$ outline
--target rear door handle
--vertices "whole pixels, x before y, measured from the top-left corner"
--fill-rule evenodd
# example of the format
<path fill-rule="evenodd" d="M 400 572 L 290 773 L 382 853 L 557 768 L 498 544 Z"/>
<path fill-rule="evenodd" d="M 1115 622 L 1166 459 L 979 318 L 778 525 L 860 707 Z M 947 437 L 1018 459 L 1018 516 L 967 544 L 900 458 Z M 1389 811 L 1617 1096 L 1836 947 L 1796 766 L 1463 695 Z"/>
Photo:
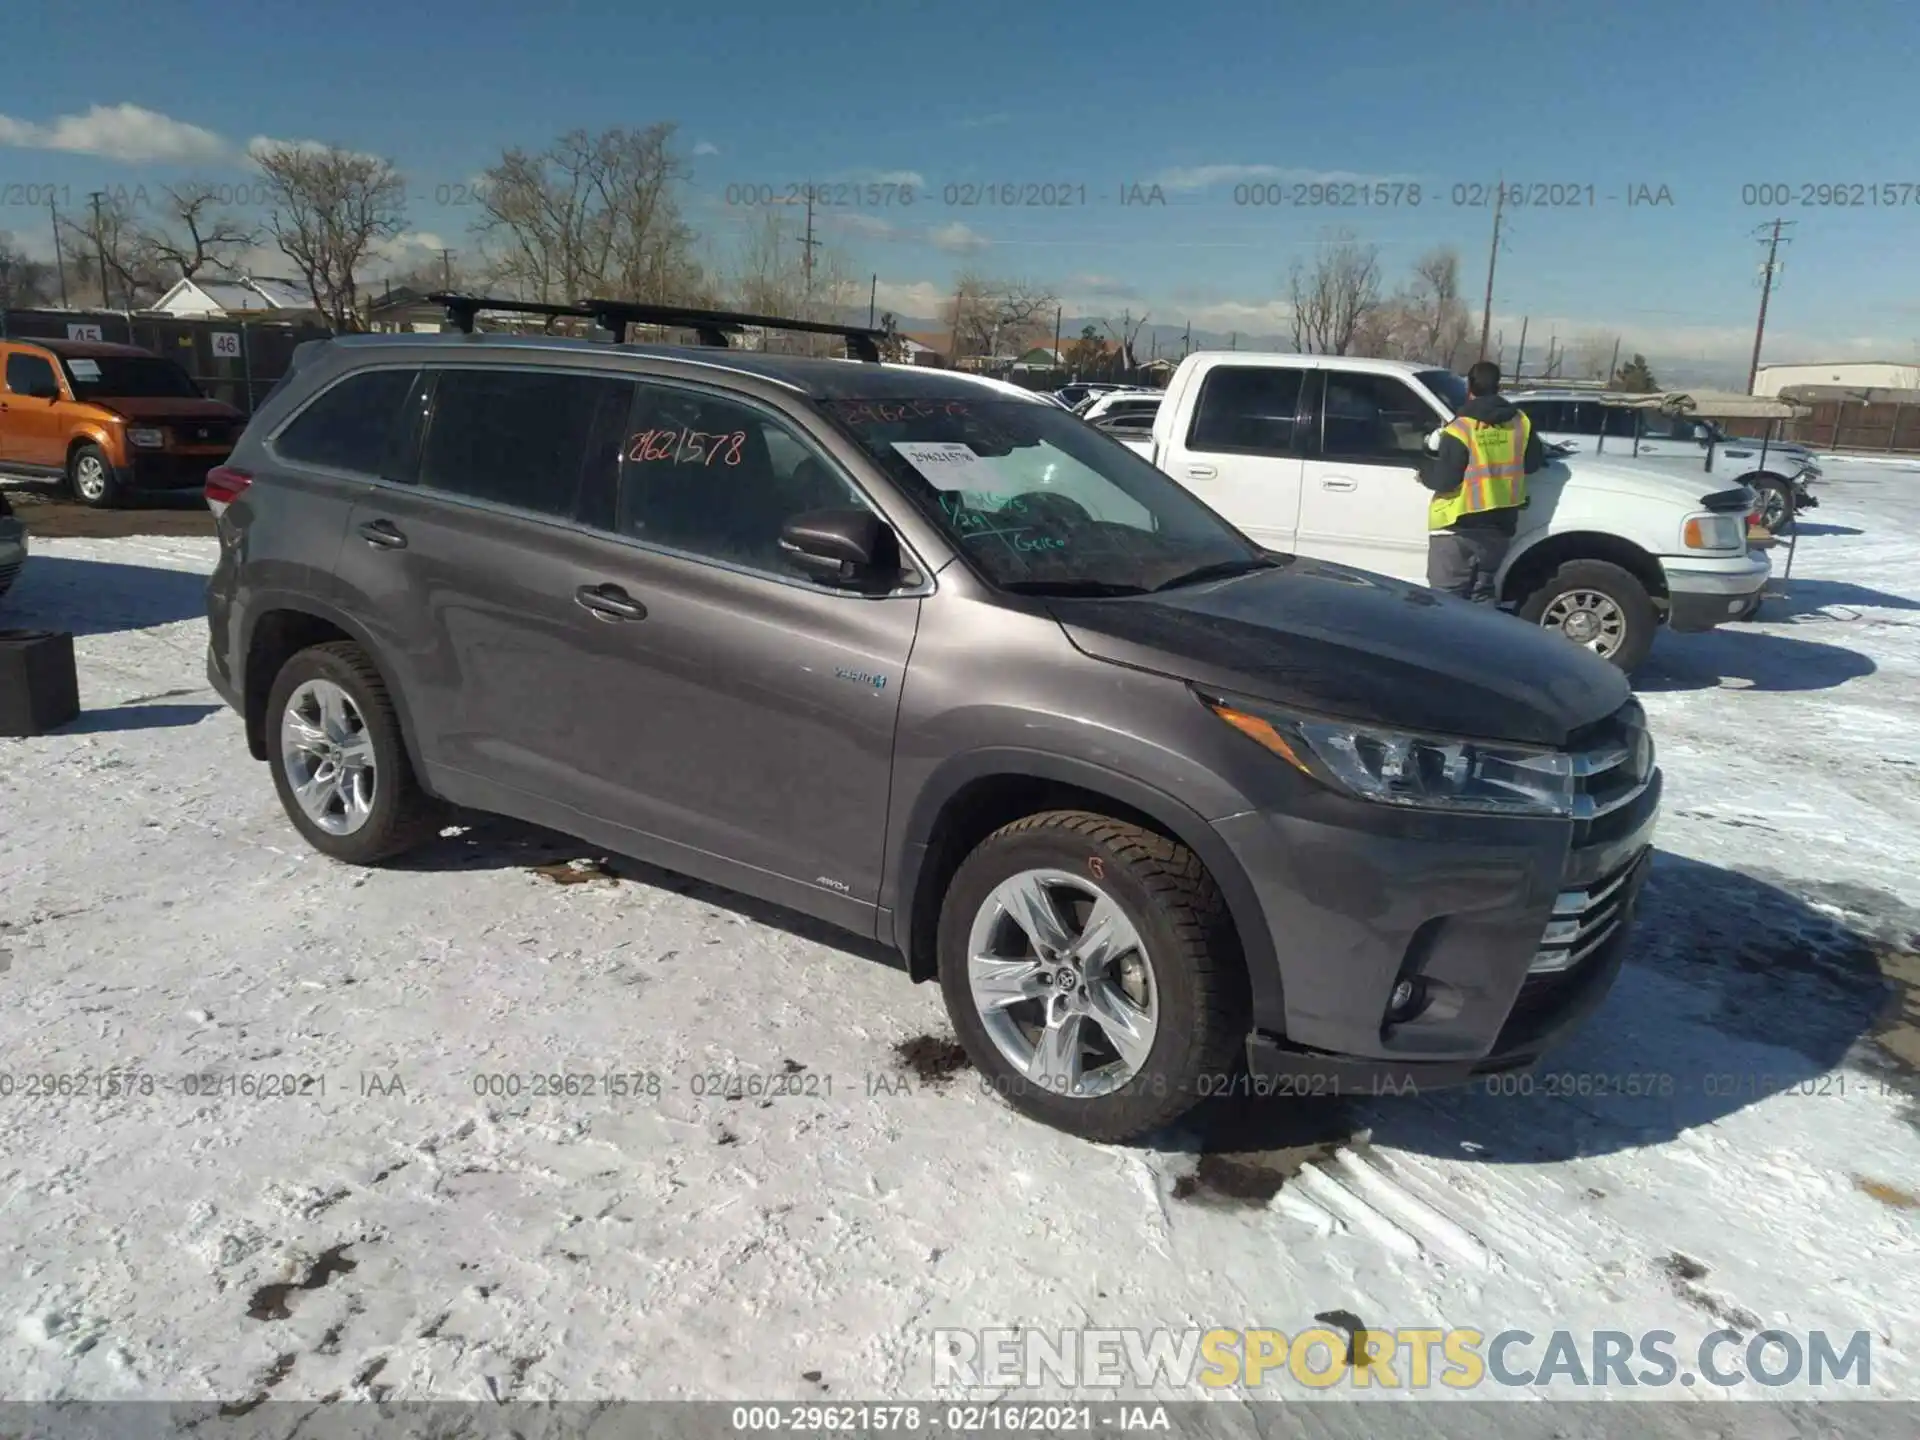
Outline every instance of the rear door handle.
<path fill-rule="evenodd" d="M 575 593 L 575 601 L 584 608 L 603 618 L 625 620 L 641 620 L 646 618 L 647 610 L 642 603 L 634 599 L 619 586 L 610 583 L 592 586 L 580 586 Z"/>
<path fill-rule="evenodd" d="M 408 542 L 405 536 L 391 522 L 384 520 L 375 520 L 364 523 L 358 527 L 358 533 L 369 543 L 380 548 L 396 549 L 405 548 Z"/>
<path fill-rule="evenodd" d="M 1357 489 L 1357 482 L 1349 477 L 1326 477 L 1322 481 L 1322 488 L 1331 491 L 1351 492 Z"/>
<path fill-rule="evenodd" d="M 1184 471 L 1189 478 L 1204 479 L 1209 479 L 1217 477 L 1218 472 L 1216 467 L 1208 465 L 1188 465 Z"/>

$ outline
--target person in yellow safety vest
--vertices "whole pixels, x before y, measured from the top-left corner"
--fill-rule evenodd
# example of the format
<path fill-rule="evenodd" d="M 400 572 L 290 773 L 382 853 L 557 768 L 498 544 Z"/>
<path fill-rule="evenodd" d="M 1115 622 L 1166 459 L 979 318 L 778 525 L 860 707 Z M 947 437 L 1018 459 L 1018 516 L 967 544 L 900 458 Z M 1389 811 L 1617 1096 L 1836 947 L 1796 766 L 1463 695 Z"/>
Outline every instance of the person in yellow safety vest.
<path fill-rule="evenodd" d="M 1519 512 L 1527 503 L 1526 477 L 1543 467 L 1545 454 L 1527 416 L 1499 393 L 1501 373 L 1494 363 L 1481 360 L 1467 371 L 1468 400 L 1444 430 L 1436 453 L 1423 468 L 1422 480 L 1435 493 L 1429 507 L 1428 583 L 1433 588 L 1484 604 L 1497 601 L 1496 581 L 1518 523 Z"/>

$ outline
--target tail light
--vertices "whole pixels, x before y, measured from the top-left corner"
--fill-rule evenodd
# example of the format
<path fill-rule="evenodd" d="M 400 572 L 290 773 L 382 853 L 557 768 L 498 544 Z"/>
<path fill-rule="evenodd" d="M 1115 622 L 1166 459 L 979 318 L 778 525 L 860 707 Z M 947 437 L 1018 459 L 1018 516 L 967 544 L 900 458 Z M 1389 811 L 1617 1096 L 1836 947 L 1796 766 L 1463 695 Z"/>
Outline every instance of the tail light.
<path fill-rule="evenodd" d="M 217 517 L 224 514 L 229 504 L 246 491 L 253 481 L 250 472 L 228 466 L 219 466 L 208 472 L 204 488 L 204 495 L 209 507 Z"/>

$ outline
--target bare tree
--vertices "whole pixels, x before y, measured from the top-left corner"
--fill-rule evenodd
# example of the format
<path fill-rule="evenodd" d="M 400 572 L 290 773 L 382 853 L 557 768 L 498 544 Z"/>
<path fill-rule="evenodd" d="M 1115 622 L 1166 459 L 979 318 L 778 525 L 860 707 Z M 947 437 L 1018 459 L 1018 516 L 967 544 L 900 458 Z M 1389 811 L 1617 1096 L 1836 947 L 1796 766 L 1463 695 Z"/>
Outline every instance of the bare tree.
<path fill-rule="evenodd" d="M 335 148 L 318 149 L 287 145 L 262 149 L 255 157 L 265 177 L 270 197 L 268 226 L 282 252 L 298 267 L 316 307 L 338 331 L 360 329 L 359 273 L 380 242 L 399 234 L 405 222 L 405 180 L 388 160 Z"/>
<path fill-rule="evenodd" d="M 1417 259 L 1412 276 L 1396 297 L 1410 325 L 1403 358 L 1458 370 L 1467 360 L 1473 322 L 1460 290 L 1460 256 L 1452 248 L 1438 248 Z"/>
<path fill-rule="evenodd" d="M 193 181 L 163 190 L 162 222 L 139 230 L 133 241 L 147 269 L 188 279 L 209 268 L 218 273 L 232 273 L 244 252 L 260 243 L 264 233 L 259 226 L 244 223 L 221 207 L 219 190 L 207 182 Z"/>
<path fill-rule="evenodd" d="M 57 296 L 55 268 L 51 263 L 34 259 L 17 246 L 11 233 L 0 231 L 0 310 L 15 308 L 30 308 L 53 303 Z"/>
<path fill-rule="evenodd" d="M 1378 248 L 1360 245 L 1352 232 L 1339 232 L 1323 250 L 1309 272 L 1295 262 L 1290 275 L 1293 338 L 1296 349 L 1303 353 L 1348 354 L 1363 321 L 1381 304 Z"/>
<path fill-rule="evenodd" d="M 1136 349 L 1137 337 L 1149 318 L 1145 313 L 1135 321 L 1129 310 L 1124 314 L 1117 328 L 1111 320 L 1103 319 L 1102 324 L 1111 336 L 1117 352 L 1117 361 L 1123 373 L 1130 374 L 1138 368 L 1139 363 Z"/>
<path fill-rule="evenodd" d="M 482 214 L 473 226 L 496 279 L 525 299 L 568 304 L 592 296 L 640 301 L 683 302 L 702 293 L 703 275 L 694 252 L 695 235 L 682 219 L 677 189 L 692 173 L 674 146 L 675 126 L 664 122 L 636 130 L 614 127 L 595 136 L 582 129 L 567 133 L 541 153 L 510 149 L 487 172 L 478 193 Z"/>
<path fill-rule="evenodd" d="M 857 284 L 851 276 L 850 261 L 839 247 L 815 235 L 810 257 L 798 216 L 771 206 L 753 213 L 725 290 L 738 309 L 752 313 L 821 321 L 833 319 L 855 299 Z M 780 353 L 839 354 L 845 343 L 832 337 L 790 332 L 773 332 L 761 338 L 763 347 Z"/>
<path fill-rule="evenodd" d="M 1048 330 L 1048 323 L 1059 305 L 1053 291 L 1022 280 L 993 279 L 968 271 L 957 281 L 955 298 L 946 305 L 949 328 L 954 337 L 955 359 L 965 356 L 996 357 L 1004 346 L 1022 347 Z"/>
<path fill-rule="evenodd" d="M 1591 331 L 1578 336 L 1561 351 L 1564 361 L 1564 373 L 1568 378 L 1588 380 L 1606 380 L 1610 378 L 1609 369 L 1615 362 L 1616 353 L 1621 349 L 1621 337 L 1613 332 Z"/>
<path fill-rule="evenodd" d="M 102 193 L 96 207 L 90 194 L 87 203 L 60 217 L 56 241 L 77 299 L 108 307 L 134 308 L 166 287 L 167 282 L 153 267 L 133 217 L 137 201 L 126 194 Z"/>

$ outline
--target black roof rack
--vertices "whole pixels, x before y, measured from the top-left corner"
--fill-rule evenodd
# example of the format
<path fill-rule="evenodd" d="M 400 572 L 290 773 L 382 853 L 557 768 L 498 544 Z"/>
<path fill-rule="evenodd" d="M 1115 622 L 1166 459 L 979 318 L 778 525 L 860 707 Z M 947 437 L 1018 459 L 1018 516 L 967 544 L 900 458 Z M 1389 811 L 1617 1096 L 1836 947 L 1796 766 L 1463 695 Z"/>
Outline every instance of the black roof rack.
<path fill-rule="evenodd" d="M 878 364 L 883 332 L 872 328 L 742 313 L 604 299 L 585 299 L 574 306 L 437 292 L 426 298 L 445 307 L 450 325 L 463 333 L 473 333 L 475 317 L 482 311 L 585 318 L 612 334 L 617 344 L 624 339 L 629 323 L 694 329 L 703 345 L 727 348 L 729 335 L 750 328 L 834 335 L 846 340 L 850 358 Z"/>

